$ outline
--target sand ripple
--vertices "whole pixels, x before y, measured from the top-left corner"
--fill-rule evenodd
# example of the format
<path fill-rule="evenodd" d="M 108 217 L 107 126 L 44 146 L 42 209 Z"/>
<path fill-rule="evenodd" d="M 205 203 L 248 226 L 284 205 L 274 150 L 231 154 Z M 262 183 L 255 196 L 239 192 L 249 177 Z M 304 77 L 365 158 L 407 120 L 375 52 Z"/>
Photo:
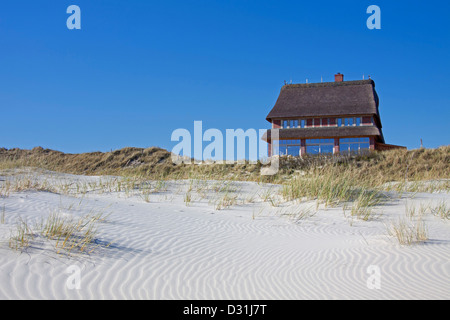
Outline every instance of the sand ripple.
<path fill-rule="evenodd" d="M 349 226 L 340 209 L 328 211 L 321 217 L 319 212 L 314 219 L 297 224 L 276 215 L 267 215 L 252 219 L 253 207 L 237 206 L 228 210 L 219 211 L 205 204 L 186 206 L 182 200 L 164 201 L 145 203 L 142 199 L 121 197 L 110 195 L 91 195 L 82 201 L 78 198 L 42 192 L 23 192 L 1 200 L 6 208 L 6 223 L 0 227 L 3 243 L 7 239 L 5 235 L 18 217 L 25 217 L 31 221 L 36 221 L 54 209 L 63 208 L 71 215 L 106 208 L 111 216 L 99 227 L 101 240 L 114 242 L 112 246 L 88 257 L 82 256 L 65 257 L 59 256 L 44 248 L 32 248 L 26 253 L 17 253 L 2 245 L 0 252 L 0 299 L 448 299 L 450 295 L 450 248 L 448 240 L 411 247 L 401 247 L 385 238 L 383 228 L 367 229 Z M 81 270 L 81 286 L 79 290 L 70 289 L 67 285 L 69 274 L 66 269 L 74 264 Z M 372 264 L 380 269 L 380 289 L 368 289 L 367 282 L 370 276 L 368 269 Z M 359 232 L 366 232 L 363 238 Z"/>

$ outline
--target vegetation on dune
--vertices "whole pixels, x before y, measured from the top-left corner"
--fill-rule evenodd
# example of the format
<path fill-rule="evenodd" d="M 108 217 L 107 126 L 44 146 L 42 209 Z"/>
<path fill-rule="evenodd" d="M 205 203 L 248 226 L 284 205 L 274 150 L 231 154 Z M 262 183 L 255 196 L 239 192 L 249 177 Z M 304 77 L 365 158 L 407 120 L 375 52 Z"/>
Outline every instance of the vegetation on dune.
<path fill-rule="evenodd" d="M 315 200 L 317 205 L 334 206 L 342 205 L 347 218 L 369 221 L 379 216 L 375 209 L 389 199 L 385 191 L 408 192 L 450 191 L 450 145 L 434 149 L 394 150 L 356 155 L 338 156 L 280 157 L 279 172 L 272 176 L 261 176 L 262 163 L 218 164 L 173 164 L 170 152 L 160 148 L 126 148 L 105 153 L 99 152 L 79 154 L 68 154 L 38 147 L 31 150 L 11 149 L 0 149 L 0 170 L 7 174 L 7 169 L 22 169 L 33 168 L 80 175 L 107 175 L 116 177 L 102 177 L 97 181 L 60 182 L 54 181 L 50 177 L 39 179 L 32 175 L 17 173 L 0 183 L 0 197 L 8 197 L 11 192 L 34 190 L 81 196 L 91 192 L 124 192 L 125 196 L 138 195 L 146 202 L 150 202 L 152 196 L 165 191 L 167 179 L 190 179 L 190 184 L 182 200 L 189 207 L 193 202 L 205 199 L 217 210 L 227 209 L 237 204 L 253 203 L 257 199 L 277 207 L 283 201 Z M 91 252 L 95 247 L 95 229 L 92 224 L 99 219 L 90 217 L 77 220 L 68 220 L 56 215 L 50 215 L 48 221 L 42 222 L 39 227 L 32 227 L 25 221 L 19 220 L 16 225 L 16 232 L 10 236 L 10 247 L 20 250 L 29 247 L 36 237 L 46 238 L 53 242 L 57 252 Z M 408 209 L 405 218 L 392 223 L 388 228 L 388 234 L 396 238 L 401 245 L 408 245 L 428 240 L 427 229 L 423 217 L 427 212 L 448 221 L 450 215 L 447 203 L 443 202 L 438 205 L 431 205 Z M 262 194 L 239 199 L 239 189 L 232 184 L 232 180 L 276 183 L 281 185 L 277 192 L 269 188 Z M 312 207 L 281 213 L 298 221 L 314 215 Z M 5 224 L 5 207 L 0 213 L 0 223 Z M 206 180 L 219 180 L 213 184 L 205 184 Z"/>
<path fill-rule="evenodd" d="M 351 175 L 354 179 L 368 183 L 372 186 L 378 186 L 393 181 L 414 181 L 450 178 L 450 145 L 435 149 L 395 150 L 352 156 L 324 157 L 313 156 L 300 158 L 286 157 L 280 157 L 280 170 L 275 176 L 261 176 L 260 171 L 262 166 L 260 162 L 254 163 L 232 164 L 209 164 L 197 165 L 183 164 L 177 165 L 172 162 L 171 153 L 161 148 L 153 147 L 145 149 L 141 148 L 125 148 L 110 152 L 97 152 L 77 154 L 68 154 L 57 151 L 37 147 L 31 150 L 15 149 L 0 149 L 0 169 L 5 169 L 33 167 L 59 172 L 87 175 L 105 175 L 138 176 L 149 179 L 192 179 L 241 180 L 280 183 L 300 174 L 304 176 L 315 176 L 324 172 L 339 175 Z"/>
<path fill-rule="evenodd" d="M 108 247 L 110 243 L 106 245 L 98 242 L 96 225 L 105 219 L 102 214 L 92 214 L 84 216 L 78 219 L 70 218 L 64 216 L 58 212 L 52 212 L 46 219 L 32 226 L 31 224 L 24 220 L 19 218 L 16 224 L 16 230 L 11 235 L 9 241 L 9 248 L 21 251 L 26 251 L 33 244 L 36 239 L 44 239 L 50 242 L 54 248 L 57 254 L 63 253 L 69 255 L 72 253 L 91 253 L 96 249 L 100 247 Z"/>

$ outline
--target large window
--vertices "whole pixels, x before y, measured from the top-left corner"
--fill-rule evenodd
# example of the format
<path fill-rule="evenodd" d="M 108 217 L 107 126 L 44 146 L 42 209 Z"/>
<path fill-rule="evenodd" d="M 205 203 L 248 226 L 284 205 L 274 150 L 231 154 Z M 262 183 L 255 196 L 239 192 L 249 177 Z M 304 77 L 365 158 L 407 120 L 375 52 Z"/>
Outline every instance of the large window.
<path fill-rule="evenodd" d="M 306 153 L 309 154 L 333 154 L 334 139 L 307 139 L 306 142 Z"/>
<path fill-rule="evenodd" d="M 300 152 L 300 146 L 287 146 L 287 154 L 293 156 L 299 156 Z"/>
<path fill-rule="evenodd" d="M 365 150 L 369 150 L 370 148 L 370 139 L 368 138 L 344 138 L 339 140 L 340 146 L 340 152 L 343 153 L 359 153 Z"/>
<path fill-rule="evenodd" d="M 291 140 L 280 140 L 279 143 L 279 153 L 280 155 L 284 155 L 299 156 L 300 152 L 300 140 L 298 139 L 295 139 Z"/>
<path fill-rule="evenodd" d="M 300 145 L 300 139 L 292 139 L 294 140 L 290 139 L 292 140 L 279 140 L 280 147 L 282 145 Z"/>

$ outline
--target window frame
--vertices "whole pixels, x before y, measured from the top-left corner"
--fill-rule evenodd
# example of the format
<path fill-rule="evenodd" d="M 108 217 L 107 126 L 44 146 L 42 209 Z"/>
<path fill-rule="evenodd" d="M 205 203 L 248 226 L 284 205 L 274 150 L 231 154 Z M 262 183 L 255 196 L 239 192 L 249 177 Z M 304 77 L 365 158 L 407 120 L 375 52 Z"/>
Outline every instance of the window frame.
<path fill-rule="evenodd" d="M 325 154 L 329 155 L 334 153 L 334 138 L 320 138 L 316 139 L 306 139 L 305 141 L 305 145 L 306 153 L 309 154 Z M 325 153 L 321 150 L 325 147 L 331 148 L 331 152 L 327 152 Z M 310 148 L 314 148 L 317 147 L 317 153 L 315 152 L 311 152 Z"/>
<path fill-rule="evenodd" d="M 355 152 L 359 153 L 363 150 L 370 150 L 370 138 L 368 137 L 353 137 L 351 138 L 339 138 L 339 149 L 340 153 L 355 153 Z M 352 150 L 352 146 L 357 146 L 355 145 L 359 146 L 357 151 L 356 150 Z M 346 150 L 342 149 L 343 145 L 348 145 L 348 147 Z M 368 148 L 364 147 L 365 148 L 361 148 L 361 144 L 362 145 L 368 146 Z"/>

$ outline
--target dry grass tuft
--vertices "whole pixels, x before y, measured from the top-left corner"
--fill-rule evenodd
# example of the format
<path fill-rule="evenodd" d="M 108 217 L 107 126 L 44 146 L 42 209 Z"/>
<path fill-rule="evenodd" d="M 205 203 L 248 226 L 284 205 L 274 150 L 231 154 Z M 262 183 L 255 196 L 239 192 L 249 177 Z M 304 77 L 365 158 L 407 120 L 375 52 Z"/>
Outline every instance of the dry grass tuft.
<path fill-rule="evenodd" d="M 396 222 L 391 223 L 388 233 L 392 236 L 396 238 L 401 245 L 411 245 L 419 243 L 424 242 L 428 239 L 428 232 L 425 223 L 422 219 L 413 220 L 409 220 L 405 218 L 401 218 Z"/>
<path fill-rule="evenodd" d="M 33 242 L 36 238 L 47 239 L 53 244 L 57 254 L 65 253 L 69 255 L 73 253 L 84 253 L 89 254 L 102 245 L 96 244 L 97 238 L 97 223 L 105 220 L 105 216 L 101 213 L 97 214 L 90 214 L 77 219 L 65 216 L 58 212 L 52 212 L 47 219 L 40 222 L 32 227 L 26 221 L 19 219 L 16 225 L 16 232 L 10 236 L 9 247 L 13 249 L 23 251 L 30 247 Z"/>

